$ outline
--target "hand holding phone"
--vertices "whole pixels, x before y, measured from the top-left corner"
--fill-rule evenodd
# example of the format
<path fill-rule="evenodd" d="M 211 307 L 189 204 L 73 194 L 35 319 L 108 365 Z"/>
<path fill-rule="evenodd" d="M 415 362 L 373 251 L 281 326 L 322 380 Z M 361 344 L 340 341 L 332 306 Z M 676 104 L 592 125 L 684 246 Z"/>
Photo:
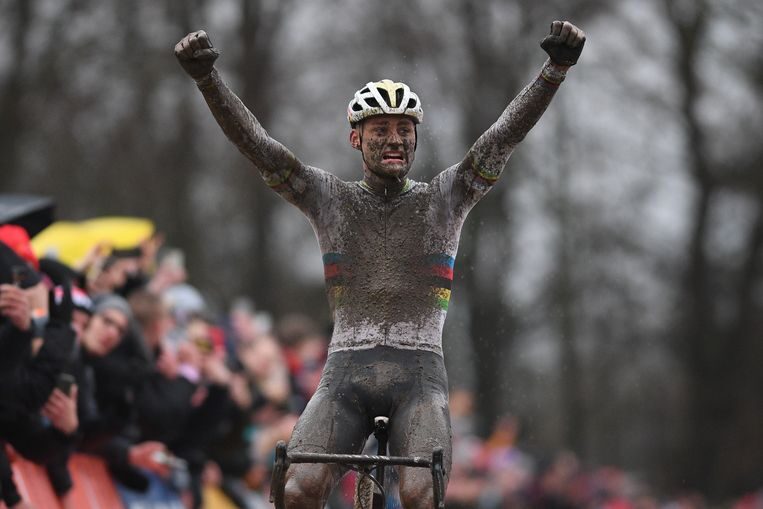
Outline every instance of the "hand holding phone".
<path fill-rule="evenodd" d="M 53 427 L 65 434 L 69 435 L 75 432 L 79 426 L 77 410 L 77 387 L 72 376 L 68 374 L 62 373 L 59 377 L 56 387 L 43 407 L 41 414 L 49 419 Z"/>

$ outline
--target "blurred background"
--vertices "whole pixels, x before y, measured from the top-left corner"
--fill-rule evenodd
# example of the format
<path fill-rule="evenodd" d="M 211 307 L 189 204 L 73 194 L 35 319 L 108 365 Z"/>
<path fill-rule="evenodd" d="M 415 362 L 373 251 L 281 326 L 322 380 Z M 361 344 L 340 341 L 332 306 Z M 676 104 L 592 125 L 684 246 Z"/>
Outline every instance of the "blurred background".
<path fill-rule="evenodd" d="M 538 45 L 554 19 L 568 19 L 587 32 L 586 49 L 544 117 L 512 157 L 499 184 L 470 215 L 463 232 L 444 344 L 452 390 L 473 393 L 479 435 L 487 436 L 510 417 L 518 429 L 518 444 L 538 458 L 568 449 L 587 465 L 617 465 L 663 492 L 699 491 L 712 500 L 725 500 L 763 486 L 763 124 L 763 4 L 756 0 L 575 0 L 538 2 L 529 0 L 388 0 L 384 2 L 265 0 L 0 0 L 0 192 L 45 195 L 55 200 L 57 219 L 76 220 L 109 214 L 151 218 L 170 244 L 183 249 L 192 282 L 219 311 L 243 295 L 275 317 L 301 312 L 329 327 L 320 254 L 309 222 L 270 192 L 250 165 L 222 135 L 194 85 L 174 60 L 174 43 L 191 30 L 205 29 L 222 54 L 216 67 L 271 134 L 304 161 L 351 181 L 362 178 L 359 157 L 349 146 L 345 110 L 353 93 L 368 81 L 388 78 L 407 82 L 422 98 L 426 112 L 412 178 L 425 181 L 460 158 L 524 85 L 536 77 L 546 56 Z"/>

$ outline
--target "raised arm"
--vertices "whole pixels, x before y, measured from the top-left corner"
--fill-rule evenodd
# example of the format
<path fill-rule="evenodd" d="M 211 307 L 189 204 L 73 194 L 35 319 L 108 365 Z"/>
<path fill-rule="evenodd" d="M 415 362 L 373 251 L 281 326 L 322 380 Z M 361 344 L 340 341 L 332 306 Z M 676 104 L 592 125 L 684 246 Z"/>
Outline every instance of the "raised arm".
<path fill-rule="evenodd" d="M 549 55 L 537 79 L 526 86 L 510 103 L 498 119 L 474 144 L 464 158 L 455 168 L 458 180 L 465 184 L 465 192 L 477 199 L 497 181 L 513 150 L 523 139 L 543 114 L 564 78 L 569 67 L 575 64 L 583 48 L 585 37 L 584 32 L 568 22 L 554 21 L 551 26 L 550 34 L 543 39 L 541 46 Z"/>
<path fill-rule="evenodd" d="M 213 64 L 220 54 L 212 45 L 208 36 L 203 30 L 187 34 L 175 47 L 175 54 L 183 69 L 193 78 L 204 97 L 214 117 L 228 138 L 254 165 L 260 172 L 266 184 L 297 205 L 303 205 L 305 186 L 294 186 L 292 180 L 299 172 L 302 179 L 310 177 L 304 174 L 314 169 L 309 169 L 294 156 L 287 148 L 272 138 L 238 97 L 223 82 Z"/>

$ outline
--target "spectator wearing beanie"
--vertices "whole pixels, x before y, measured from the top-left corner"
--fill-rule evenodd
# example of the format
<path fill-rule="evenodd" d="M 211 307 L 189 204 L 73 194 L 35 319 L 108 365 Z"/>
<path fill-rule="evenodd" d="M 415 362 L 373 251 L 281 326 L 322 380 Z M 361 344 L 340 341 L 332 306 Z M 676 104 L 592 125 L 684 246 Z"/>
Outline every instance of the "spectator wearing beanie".
<path fill-rule="evenodd" d="M 153 454 L 158 451 L 165 452 L 166 448 L 162 444 L 155 442 L 136 443 L 134 435 L 130 430 L 131 420 L 124 420 L 120 405 L 109 402 L 110 394 L 107 386 L 105 391 L 101 385 L 106 378 L 98 375 L 98 364 L 114 352 L 123 342 L 129 330 L 132 313 L 129 305 L 125 299 L 115 294 L 104 294 L 93 299 L 92 314 L 81 335 L 77 352 L 68 370 L 75 378 L 78 387 L 77 396 L 77 412 L 79 423 L 77 442 L 79 450 L 104 457 L 113 475 L 127 486 L 137 490 L 147 489 L 148 482 L 138 469 L 145 468 L 161 475 L 167 475 L 167 468 L 153 460 Z M 53 482 L 66 489 L 68 477 L 65 461 L 59 463 L 56 469 L 48 468 Z M 87 300 L 79 299 L 79 307 L 84 310 Z"/>

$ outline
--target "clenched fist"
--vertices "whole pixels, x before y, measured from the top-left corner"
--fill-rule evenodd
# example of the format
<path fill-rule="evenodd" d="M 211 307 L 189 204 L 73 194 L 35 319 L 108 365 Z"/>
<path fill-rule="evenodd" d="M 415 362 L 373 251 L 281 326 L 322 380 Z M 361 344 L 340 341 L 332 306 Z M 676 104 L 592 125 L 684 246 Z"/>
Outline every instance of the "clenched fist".
<path fill-rule="evenodd" d="M 541 41 L 541 46 L 548 54 L 551 60 L 558 65 L 567 66 L 571 66 L 576 64 L 581 53 L 586 39 L 584 32 L 568 21 L 554 21 L 551 25 L 550 34 Z"/>
<path fill-rule="evenodd" d="M 209 75 L 213 68 L 214 63 L 220 54 L 213 46 L 208 36 L 205 31 L 201 30 L 189 34 L 179 41 L 174 48 L 175 55 L 183 68 L 193 79 L 197 81 Z"/>

